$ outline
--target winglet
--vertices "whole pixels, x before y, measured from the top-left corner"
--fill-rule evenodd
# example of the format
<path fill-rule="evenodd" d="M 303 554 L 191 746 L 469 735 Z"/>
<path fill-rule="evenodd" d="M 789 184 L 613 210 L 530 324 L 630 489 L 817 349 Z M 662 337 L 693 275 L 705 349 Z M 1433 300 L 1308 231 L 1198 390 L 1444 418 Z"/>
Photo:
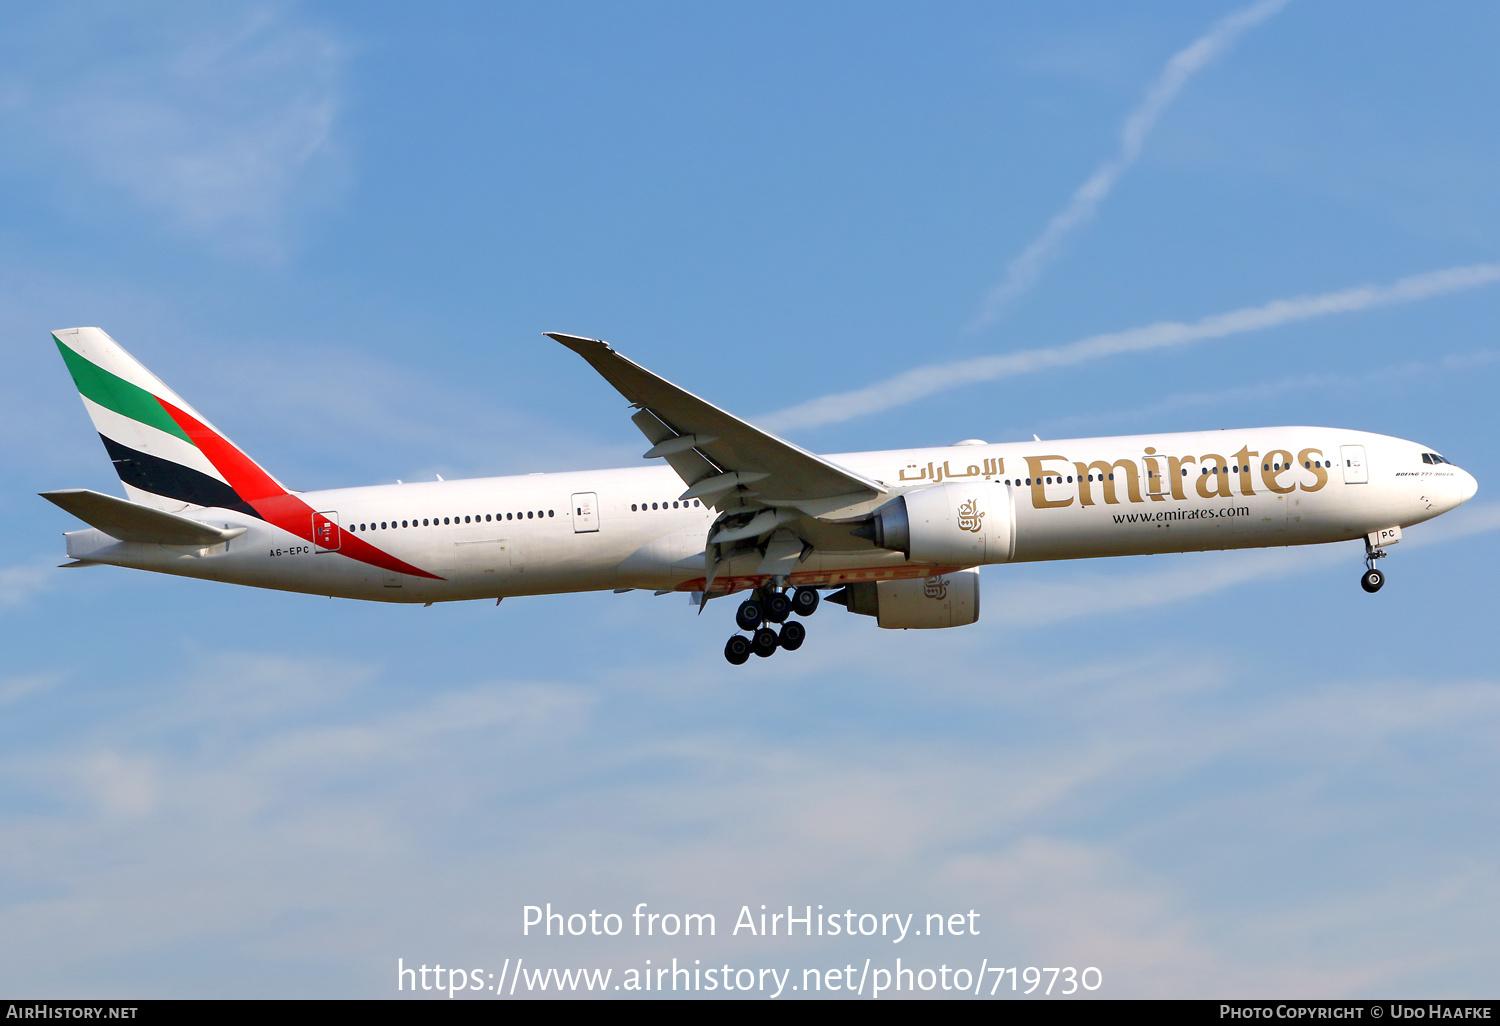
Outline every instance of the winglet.
<path fill-rule="evenodd" d="M 545 332 L 546 337 L 551 338 L 587 359 L 589 350 L 601 350 L 607 353 L 616 352 L 610 345 L 602 340 L 554 332 Z"/>

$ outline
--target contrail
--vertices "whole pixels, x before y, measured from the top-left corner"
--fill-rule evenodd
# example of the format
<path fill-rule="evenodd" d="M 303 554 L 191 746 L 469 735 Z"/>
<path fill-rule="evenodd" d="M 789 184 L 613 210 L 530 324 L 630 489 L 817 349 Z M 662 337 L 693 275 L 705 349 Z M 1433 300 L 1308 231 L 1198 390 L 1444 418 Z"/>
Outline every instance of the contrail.
<path fill-rule="evenodd" d="M 967 327 L 972 332 L 994 323 L 1007 305 L 1032 286 L 1069 233 L 1091 218 L 1121 176 L 1138 159 L 1146 137 L 1189 79 L 1223 53 L 1241 34 L 1278 12 L 1290 0 L 1262 0 L 1219 21 L 1208 33 L 1174 55 L 1123 124 L 1118 152 L 1104 163 L 1076 190 L 1067 206 L 1050 221 L 1042 233 L 1009 263 L 1004 279 L 987 295 L 977 316 Z"/>
<path fill-rule="evenodd" d="M 1325 316 L 1405 303 L 1500 282 L 1500 262 L 1439 270 L 1400 279 L 1388 285 L 1367 285 L 1323 294 L 1278 300 L 1211 316 L 1189 323 L 1165 321 L 1126 330 L 1096 335 L 1064 345 L 918 367 L 862 389 L 828 395 L 756 419 L 765 429 L 779 433 L 839 422 L 897 407 L 951 388 L 1083 363 L 1122 353 L 1151 350 L 1262 330 Z"/>

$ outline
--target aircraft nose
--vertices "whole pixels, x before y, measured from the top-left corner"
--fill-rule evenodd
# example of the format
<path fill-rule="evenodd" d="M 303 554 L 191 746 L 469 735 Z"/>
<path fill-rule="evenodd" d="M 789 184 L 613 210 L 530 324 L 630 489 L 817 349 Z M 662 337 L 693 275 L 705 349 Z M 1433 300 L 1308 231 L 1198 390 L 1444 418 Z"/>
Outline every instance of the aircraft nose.
<path fill-rule="evenodd" d="M 1463 503 L 1472 498 L 1477 492 L 1477 479 L 1466 471 L 1460 471 L 1461 476 L 1457 483 L 1458 487 L 1458 502 Z"/>

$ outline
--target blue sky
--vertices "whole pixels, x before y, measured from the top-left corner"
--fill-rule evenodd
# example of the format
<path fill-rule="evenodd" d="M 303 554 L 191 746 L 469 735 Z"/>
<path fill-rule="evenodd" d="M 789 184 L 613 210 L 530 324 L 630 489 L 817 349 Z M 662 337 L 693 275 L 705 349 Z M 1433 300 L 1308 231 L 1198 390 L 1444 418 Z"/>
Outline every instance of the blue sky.
<path fill-rule="evenodd" d="M 1284 5 L 723 5 L 73 4 L 10 12 L 0 42 L 0 457 L 6 472 L 0 608 L 0 993 L 31 996 L 387 996 L 396 960 L 497 968 L 504 958 L 623 967 L 672 956 L 803 967 L 893 954 L 873 944 L 521 939 L 521 906 L 712 910 L 725 926 L 743 903 L 885 911 L 981 910 L 986 933 L 907 957 L 1102 968 L 1107 996 L 1492 996 L 1499 896 L 1494 619 L 1497 341 L 1497 12 L 1476 4 L 1292 3 Z M 114 570 L 55 570 L 71 520 L 36 491 L 119 487 L 46 333 L 75 324 L 103 327 L 293 488 L 632 464 L 642 445 L 617 395 L 541 331 L 590 334 L 738 414 L 784 420 L 794 441 L 819 451 L 1293 423 L 1341 425 L 1423 441 L 1478 476 L 1477 499 L 1393 548 L 1379 596 L 1358 589 L 1359 545 L 989 568 L 980 624 L 944 632 L 886 632 L 833 608 L 812 619 L 805 649 L 736 669 L 721 660 L 731 605 L 695 616 L 682 598 L 597 594 L 406 609 L 276 594 Z M 1280 302 L 1280 324 L 977 380 L 968 362 Z M 784 411 L 935 365 L 942 388 L 794 424 Z M 1373 285 L 1339 314 L 1299 300 Z M 995 306 L 1021 255 L 1041 244 L 1044 258 Z M 1400 280 L 1477 266 L 1396 295 Z"/>

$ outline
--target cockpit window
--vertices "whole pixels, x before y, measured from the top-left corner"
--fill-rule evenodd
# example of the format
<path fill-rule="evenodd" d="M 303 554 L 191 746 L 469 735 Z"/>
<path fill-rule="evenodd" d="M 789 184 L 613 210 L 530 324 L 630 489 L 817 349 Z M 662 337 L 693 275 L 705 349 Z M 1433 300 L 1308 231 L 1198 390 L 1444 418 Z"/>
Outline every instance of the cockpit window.
<path fill-rule="evenodd" d="M 1422 458 L 1424 463 L 1433 464 L 1444 464 L 1449 462 L 1446 459 L 1437 453 L 1422 453 Z"/>

